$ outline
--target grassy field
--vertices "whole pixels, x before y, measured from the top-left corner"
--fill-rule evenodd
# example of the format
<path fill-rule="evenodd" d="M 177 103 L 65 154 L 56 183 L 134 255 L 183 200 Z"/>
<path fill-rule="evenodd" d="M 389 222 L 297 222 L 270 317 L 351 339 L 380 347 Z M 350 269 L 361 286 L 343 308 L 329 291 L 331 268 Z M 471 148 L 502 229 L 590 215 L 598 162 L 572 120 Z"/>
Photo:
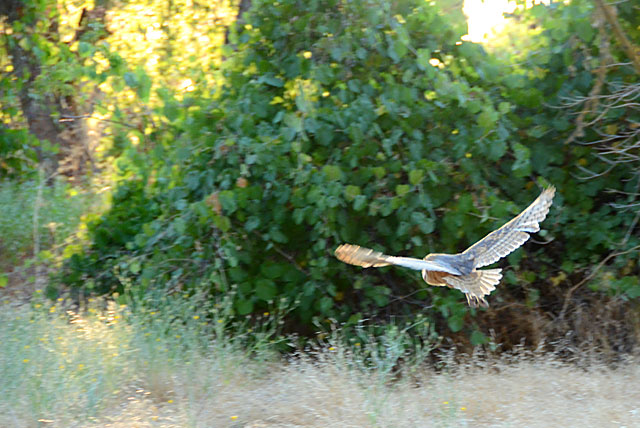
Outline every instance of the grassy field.
<path fill-rule="evenodd" d="M 467 363 L 447 363 L 437 372 L 419 363 L 404 364 L 401 377 L 389 369 L 399 360 L 392 339 L 380 348 L 373 366 L 364 363 L 362 353 L 343 348 L 338 338 L 285 361 L 275 353 L 273 321 L 266 319 L 263 331 L 250 333 L 259 340 L 246 341 L 238 327 L 229 326 L 219 305 L 207 309 L 190 299 L 171 301 L 160 299 L 155 310 L 130 308 L 113 303 L 95 302 L 79 310 L 63 299 L 51 304 L 36 295 L 29 305 L 18 305 L 6 300 L 0 305 L 0 427 L 404 427 L 640 427 L 640 366 L 633 359 L 615 370 L 593 362 L 588 365 L 565 365 L 548 356 L 473 358 Z M 202 322 L 205 315 L 214 322 Z"/>

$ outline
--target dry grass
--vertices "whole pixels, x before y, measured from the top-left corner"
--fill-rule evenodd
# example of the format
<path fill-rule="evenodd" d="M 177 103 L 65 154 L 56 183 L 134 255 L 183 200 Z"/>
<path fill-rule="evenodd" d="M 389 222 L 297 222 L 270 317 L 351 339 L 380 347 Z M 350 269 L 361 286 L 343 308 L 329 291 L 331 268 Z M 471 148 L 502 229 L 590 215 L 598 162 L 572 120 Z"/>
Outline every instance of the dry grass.
<path fill-rule="evenodd" d="M 202 340 L 201 319 L 188 323 L 183 319 L 179 326 L 165 323 L 166 313 L 151 313 L 142 318 L 126 313 L 126 309 L 112 305 L 104 314 L 88 312 L 84 317 L 66 314 L 59 309 L 3 306 L 0 320 L 0 426 L 23 427 L 325 427 L 624 427 L 640 426 L 640 365 L 633 358 L 615 370 L 595 362 L 580 366 L 563 364 L 546 355 L 503 358 L 471 358 L 469 363 L 449 363 L 439 371 L 416 365 L 404 367 L 404 377 L 386 373 L 385 369 L 367 368 L 362 357 L 334 344 L 283 362 L 267 349 L 252 348 L 250 353 L 219 333 L 213 342 Z M 172 316 L 193 306 L 172 311 Z"/>
<path fill-rule="evenodd" d="M 513 365 L 498 363 L 488 368 L 456 370 L 456 374 L 439 374 L 426 370 L 416 375 L 413 382 L 388 385 L 378 383 L 374 372 L 369 375 L 353 371 L 329 356 L 320 363 L 307 360 L 275 365 L 263 374 L 254 373 L 255 367 L 239 365 L 231 378 L 219 369 L 215 361 L 201 361 L 197 369 L 173 373 L 172 387 L 175 393 L 174 403 L 159 405 L 151 399 L 134 399 L 124 403 L 120 409 L 94 426 L 130 427 L 135 426 L 262 427 L 463 427 L 624 427 L 640 426 L 640 369 L 635 363 L 614 371 L 600 366 L 585 370 L 559 365 L 548 360 L 527 361 Z"/>

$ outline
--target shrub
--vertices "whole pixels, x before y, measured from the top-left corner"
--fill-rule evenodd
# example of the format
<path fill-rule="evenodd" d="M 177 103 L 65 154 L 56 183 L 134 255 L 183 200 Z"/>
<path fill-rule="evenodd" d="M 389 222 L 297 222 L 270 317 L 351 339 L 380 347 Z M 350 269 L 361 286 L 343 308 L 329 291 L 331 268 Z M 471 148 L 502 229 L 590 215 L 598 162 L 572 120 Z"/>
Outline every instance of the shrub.
<path fill-rule="evenodd" d="M 366 272 L 337 262 L 332 256 L 333 248 L 344 241 L 420 258 L 431 251 L 458 252 L 504 222 L 532 201 L 546 178 L 560 190 L 541 236 L 551 242 L 543 250 L 532 242 L 509 258 L 509 263 L 521 269 L 506 273 L 502 291 L 492 298 L 495 303 L 515 297 L 536 306 L 541 295 L 520 285 L 534 282 L 541 290 L 555 280 L 569 286 L 568 274 L 583 277 L 585 268 L 602 257 L 630 226 L 633 216 L 612 217 L 611 198 L 601 191 L 609 186 L 629 190 L 618 172 L 587 182 L 574 178 L 575 166 L 585 162 L 599 166 L 588 147 L 560 145 L 569 123 L 559 110 L 550 115 L 540 107 L 542 100 L 555 97 L 566 82 L 560 74 L 508 74 L 513 68 L 475 44 L 459 41 L 460 34 L 443 19 L 437 7 L 420 1 L 304 2 L 286 0 L 274 5 L 258 2 L 231 40 L 237 48 L 222 65 L 223 83 L 209 97 L 202 91 L 180 102 L 167 91 L 158 91 L 165 105 L 159 111 L 167 125 L 153 132 L 154 146 L 146 153 L 135 151 L 121 166 L 137 181 L 122 181 L 111 211 L 91 225 L 92 245 L 69 261 L 65 282 L 79 286 L 100 284 L 98 291 L 133 289 L 141 291 L 159 283 L 171 289 L 207 288 L 214 293 L 236 289 L 234 307 L 238 316 L 265 311 L 281 297 L 297 303 L 288 327 L 308 333 L 315 331 L 314 320 L 336 319 L 351 325 L 364 317 L 411 314 L 430 300 L 434 319 L 444 320 L 453 333 L 462 329 L 468 312 L 458 291 L 424 287 L 416 273 L 393 268 Z M 549 56 L 548 68 L 557 71 L 569 65 L 557 58 L 562 52 Z M 571 87 L 575 93 L 588 91 L 588 79 Z M 483 334 L 475 331 L 473 343 L 487 342 Z M 550 293 L 548 304 L 554 305 L 559 293 Z M 94 280 L 82 282 L 82 273 Z M 527 256 L 536 253 L 535 264 Z M 595 232 L 594 221 L 603 228 Z"/>

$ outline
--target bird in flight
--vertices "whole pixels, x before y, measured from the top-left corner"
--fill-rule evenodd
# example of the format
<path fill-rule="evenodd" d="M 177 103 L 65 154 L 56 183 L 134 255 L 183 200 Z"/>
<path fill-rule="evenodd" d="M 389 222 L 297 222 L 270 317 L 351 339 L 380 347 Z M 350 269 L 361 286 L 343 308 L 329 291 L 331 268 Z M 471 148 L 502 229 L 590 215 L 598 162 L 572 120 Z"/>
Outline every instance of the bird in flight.
<path fill-rule="evenodd" d="M 386 255 L 380 252 L 350 244 L 340 245 L 335 251 L 335 256 L 343 262 L 365 268 L 394 265 L 422 271 L 422 277 L 427 284 L 435 286 L 445 286 L 463 291 L 470 307 L 489 306 L 484 296 L 489 295 L 502 278 L 501 268 L 480 270 L 477 269 L 491 264 L 513 252 L 527 241 L 532 233 L 538 232 L 540 228 L 539 223 L 545 219 L 552 203 L 556 187 L 550 186 L 541 193 L 536 200 L 517 216 L 461 253 L 455 254 L 446 254 L 432 253 L 421 259 Z"/>

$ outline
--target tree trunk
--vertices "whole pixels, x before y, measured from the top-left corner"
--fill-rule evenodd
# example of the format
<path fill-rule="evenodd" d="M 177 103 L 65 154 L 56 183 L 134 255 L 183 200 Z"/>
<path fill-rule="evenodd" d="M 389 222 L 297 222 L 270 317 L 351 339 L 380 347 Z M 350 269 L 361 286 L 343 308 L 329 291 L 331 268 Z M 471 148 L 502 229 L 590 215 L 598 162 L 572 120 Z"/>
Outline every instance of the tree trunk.
<path fill-rule="evenodd" d="M 246 12 L 250 9 L 252 1 L 250 0 L 240 0 L 238 7 L 238 11 L 235 22 L 236 28 L 241 28 L 244 24 L 243 16 L 245 12 Z M 229 44 L 229 37 L 230 27 L 227 27 L 225 34 L 225 45 Z"/>
<path fill-rule="evenodd" d="M 87 116 L 87 106 L 80 106 L 72 95 L 62 99 L 52 92 L 48 93 L 34 90 L 35 81 L 42 73 L 41 64 L 32 51 L 23 48 L 19 42 L 21 36 L 26 38 L 29 31 L 22 31 L 21 33 L 8 37 L 7 50 L 11 57 L 14 75 L 23 81 L 18 95 L 23 113 L 30 133 L 41 141 L 48 141 L 59 148 L 58 153 L 48 152 L 40 147 L 36 148 L 39 160 L 43 167 L 47 178 L 51 178 L 57 173 L 73 176 L 84 174 L 86 164 L 93 164 L 88 143 L 89 139 L 83 116 Z M 56 16 L 44 13 L 40 16 L 27 9 L 25 0 L 3 0 L 0 10 L 0 16 L 6 16 L 9 23 L 20 21 L 26 26 L 34 28 L 40 19 L 44 19 L 44 15 L 49 15 L 50 22 L 46 37 L 55 43 L 62 43 L 59 39 Z M 92 31 L 91 22 L 104 21 L 107 9 L 102 4 L 106 1 L 97 1 L 98 5 L 92 10 L 83 10 L 76 34 L 70 44 Z M 71 119 L 59 124 L 54 118 L 56 114 L 79 119 Z M 28 13 L 37 18 L 25 18 Z M 50 7 L 55 7 L 53 0 Z M 94 43 L 98 40 L 90 40 Z"/>
<path fill-rule="evenodd" d="M 35 136 L 41 141 L 47 140 L 52 144 L 60 144 L 59 129 L 52 117 L 52 112 L 56 111 L 56 105 L 51 95 L 46 95 L 42 97 L 32 96 L 31 89 L 35 80 L 40 74 L 40 67 L 36 59 L 31 53 L 26 51 L 17 43 L 12 43 L 9 49 L 15 74 L 20 78 L 26 78 L 19 93 L 19 98 L 23 114 L 27 122 L 30 133 Z M 43 164 L 47 178 L 57 170 L 57 161 L 56 157 L 45 152 L 41 148 L 37 148 L 39 161 Z"/>

